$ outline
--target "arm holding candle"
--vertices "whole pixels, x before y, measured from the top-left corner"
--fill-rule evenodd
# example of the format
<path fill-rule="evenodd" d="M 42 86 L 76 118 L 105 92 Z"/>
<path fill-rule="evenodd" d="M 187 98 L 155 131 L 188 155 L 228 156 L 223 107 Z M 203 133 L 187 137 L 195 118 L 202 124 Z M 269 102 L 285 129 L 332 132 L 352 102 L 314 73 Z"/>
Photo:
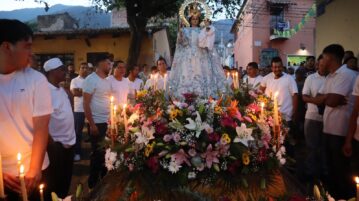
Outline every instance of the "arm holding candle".
<path fill-rule="evenodd" d="M 47 147 L 49 133 L 48 135 L 48 126 L 50 118 L 50 115 L 43 115 L 45 116 L 33 117 L 34 131 L 34 137 L 33 141 L 31 159 L 29 171 L 26 173 L 25 177 L 26 185 L 28 190 L 31 191 L 37 187 L 41 179 L 42 173 L 42 166 L 44 159 Z"/>

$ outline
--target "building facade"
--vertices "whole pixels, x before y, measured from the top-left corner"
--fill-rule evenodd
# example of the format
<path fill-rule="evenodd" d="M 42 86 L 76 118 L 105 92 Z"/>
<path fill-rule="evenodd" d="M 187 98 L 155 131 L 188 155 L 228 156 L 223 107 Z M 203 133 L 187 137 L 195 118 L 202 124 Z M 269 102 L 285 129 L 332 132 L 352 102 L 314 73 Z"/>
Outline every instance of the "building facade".
<path fill-rule="evenodd" d="M 315 1 L 311 0 L 245 0 L 241 8 L 236 21 L 233 25 L 231 31 L 235 37 L 234 47 L 235 65 L 237 68 L 241 67 L 245 68 L 248 63 L 254 61 L 259 63 L 261 67 L 266 67 L 270 65 L 270 60 L 275 56 L 280 56 L 286 66 L 296 66 L 306 58 L 306 56 L 315 54 L 315 18 L 312 16 L 315 15 Z"/>

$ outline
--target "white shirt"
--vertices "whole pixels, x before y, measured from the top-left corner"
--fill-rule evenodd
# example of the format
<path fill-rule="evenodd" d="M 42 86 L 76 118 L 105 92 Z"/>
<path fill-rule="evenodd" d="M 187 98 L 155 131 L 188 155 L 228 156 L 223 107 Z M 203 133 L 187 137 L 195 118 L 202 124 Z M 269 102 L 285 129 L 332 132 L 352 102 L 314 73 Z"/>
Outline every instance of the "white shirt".
<path fill-rule="evenodd" d="M 70 89 L 71 90 L 78 88 L 79 89 L 83 89 L 83 83 L 85 79 L 80 76 L 77 77 L 71 80 Z M 84 112 L 83 105 L 83 96 L 79 97 L 78 96 L 74 96 L 74 112 Z"/>
<path fill-rule="evenodd" d="M 126 78 L 122 78 L 122 80 L 120 81 L 116 79 L 113 75 L 110 76 L 105 79 L 108 79 L 110 81 L 112 94 L 113 95 L 115 100 L 114 100 L 116 105 L 122 105 L 126 103 L 127 103 L 127 98 L 129 91 L 129 80 Z"/>
<path fill-rule="evenodd" d="M 51 90 L 52 104 L 54 111 L 51 115 L 49 126 L 49 133 L 52 138 L 55 142 L 59 142 L 65 145 L 74 145 L 76 141 L 76 137 L 74 123 L 74 118 L 72 110 L 70 101 L 66 92 L 62 87 L 58 88 L 49 83 L 49 86 Z"/>
<path fill-rule="evenodd" d="M 272 98 L 277 91 L 278 93 L 278 99 L 279 111 L 282 113 L 283 117 L 286 121 L 290 121 L 293 114 L 293 106 L 292 97 L 293 95 L 298 93 L 298 89 L 296 83 L 293 78 L 289 75 L 283 73 L 283 74 L 280 78 L 276 79 L 274 73 L 270 73 L 262 79 L 261 86 L 266 87 L 265 94 L 268 96 L 272 96 Z"/>
<path fill-rule="evenodd" d="M 154 75 L 151 75 L 151 78 L 147 80 L 145 85 L 144 88 L 145 89 L 149 89 L 151 87 L 156 86 L 156 89 L 159 90 L 165 90 L 166 86 L 167 87 L 169 76 L 168 72 L 165 77 L 158 73 Z"/>
<path fill-rule="evenodd" d="M 356 79 L 352 95 L 357 96 L 359 96 L 359 75 Z M 358 141 L 359 141 L 359 115 L 357 118 L 357 127 L 354 135 L 354 139 Z"/>
<path fill-rule="evenodd" d="M 247 83 L 248 80 L 248 85 L 252 88 L 259 88 L 260 85 L 263 78 L 261 75 L 255 76 L 257 77 L 252 78 L 247 75 L 243 80 L 243 83 Z"/>
<path fill-rule="evenodd" d="M 106 123 L 108 120 L 109 115 L 110 111 L 110 103 L 111 89 L 111 85 L 110 81 L 104 78 L 99 77 L 96 73 L 95 71 L 88 76 L 86 78 L 83 84 L 83 92 L 87 93 L 92 95 L 92 100 L 91 98 L 90 106 L 94 122 L 97 123 Z"/>
<path fill-rule="evenodd" d="M 51 95 L 47 80 L 42 74 L 30 68 L 27 68 L 7 75 L 0 74 L 0 140 L 1 144 L 0 148 L 0 152 L 2 156 L 2 162 L 3 172 L 14 175 L 18 175 L 17 158 L 17 153 L 21 153 L 23 158 L 22 162 L 24 165 L 26 172 L 30 166 L 33 138 L 34 127 L 33 122 L 33 117 L 36 117 L 51 114 L 53 110 L 51 104 Z M 43 169 L 47 168 L 49 164 L 48 158 L 46 153 L 42 168 Z"/>
<path fill-rule="evenodd" d="M 133 81 L 131 81 L 127 78 L 129 82 L 129 87 L 130 91 L 134 91 L 134 90 L 138 91 L 142 88 L 140 87 L 143 86 L 143 81 L 141 79 L 137 78 L 132 82 Z"/>
<path fill-rule="evenodd" d="M 356 75 L 353 71 L 349 69 L 342 65 L 336 72 L 328 75 L 324 84 L 319 93 L 324 94 L 338 94 L 344 96 L 348 104 L 335 107 L 335 108 L 327 106 L 325 108 L 323 118 L 323 132 L 329 134 L 340 136 L 346 136 L 348 130 L 348 126 L 351 113 L 353 108 L 354 98 L 352 95 L 352 91 L 356 76 Z"/>
<path fill-rule="evenodd" d="M 310 75 L 306 78 L 302 92 L 303 95 L 307 95 L 311 97 L 316 97 L 319 91 L 324 84 L 325 82 L 325 76 L 321 76 L 318 72 L 315 73 Z M 312 103 L 307 103 L 307 109 L 305 117 L 307 119 L 318 121 L 323 121 L 323 116 L 318 113 L 318 106 Z"/>

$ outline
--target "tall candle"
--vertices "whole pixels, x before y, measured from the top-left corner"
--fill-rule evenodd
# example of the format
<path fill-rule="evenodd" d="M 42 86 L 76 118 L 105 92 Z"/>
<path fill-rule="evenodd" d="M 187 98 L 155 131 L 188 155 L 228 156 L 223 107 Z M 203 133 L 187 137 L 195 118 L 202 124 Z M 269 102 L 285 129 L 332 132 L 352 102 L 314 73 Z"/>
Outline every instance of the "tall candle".
<path fill-rule="evenodd" d="M 231 73 L 227 72 L 227 80 L 231 79 L 230 78 L 230 74 Z"/>
<path fill-rule="evenodd" d="M 112 129 L 116 128 L 113 126 L 115 125 L 114 122 L 114 117 L 113 113 L 114 105 L 114 98 L 112 95 L 110 98 L 110 115 L 111 129 Z"/>
<path fill-rule="evenodd" d="M 127 137 L 128 133 L 127 116 L 126 111 L 127 104 L 124 104 L 123 107 L 124 122 L 125 132 L 125 141 L 127 141 L 127 140 L 128 135 Z"/>
<path fill-rule="evenodd" d="M 237 89 L 239 89 L 239 81 L 238 72 L 235 72 L 236 88 Z"/>
<path fill-rule="evenodd" d="M 39 188 L 40 196 L 40 201 L 44 201 L 43 191 L 44 187 L 44 184 L 40 184 Z"/>
<path fill-rule="evenodd" d="M 275 92 L 274 97 L 274 115 L 273 113 L 274 117 L 273 116 L 274 120 L 274 125 L 277 126 L 279 125 L 279 119 L 278 106 L 277 95 L 278 97 L 278 92 Z"/>
<path fill-rule="evenodd" d="M 260 103 L 261 108 L 260 119 L 263 119 L 264 117 L 264 107 L 265 103 L 263 102 Z"/>
<path fill-rule="evenodd" d="M 24 201 L 28 201 L 27 192 L 25 182 L 24 176 L 25 177 L 24 171 L 24 167 L 22 164 L 20 167 L 20 177 L 19 175 L 21 187 L 22 200 Z"/>
<path fill-rule="evenodd" d="M 19 173 L 20 175 L 20 169 L 22 157 L 21 153 L 18 153 L 17 156 L 17 165 Z"/>
<path fill-rule="evenodd" d="M 0 152 L 0 198 L 5 198 L 4 185 L 3 178 L 2 163 L 2 156 Z"/>
<path fill-rule="evenodd" d="M 356 187 L 356 200 L 359 201 L 359 177 L 357 176 L 355 177 Z"/>
<path fill-rule="evenodd" d="M 114 124 L 113 122 L 114 126 L 115 130 L 116 130 L 116 135 L 117 133 L 117 105 L 114 105 L 113 115 L 114 117 L 113 116 L 114 120 Z"/>
<path fill-rule="evenodd" d="M 165 74 L 164 77 L 164 90 L 166 90 L 166 84 L 167 78 L 167 74 Z"/>

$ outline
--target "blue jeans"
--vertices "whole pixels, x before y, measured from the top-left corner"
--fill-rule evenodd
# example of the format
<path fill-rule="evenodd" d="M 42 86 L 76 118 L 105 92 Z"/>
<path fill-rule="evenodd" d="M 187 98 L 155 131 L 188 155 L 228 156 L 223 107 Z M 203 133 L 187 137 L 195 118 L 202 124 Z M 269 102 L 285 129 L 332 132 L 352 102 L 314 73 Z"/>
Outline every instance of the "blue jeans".
<path fill-rule="evenodd" d="M 85 120 L 85 116 L 84 112 L 74 112 L 75 128 L 76 136 L 75 153 L 81 155 L 82 150 L 81 149 L 81 144 L 83 131 Z"/>

